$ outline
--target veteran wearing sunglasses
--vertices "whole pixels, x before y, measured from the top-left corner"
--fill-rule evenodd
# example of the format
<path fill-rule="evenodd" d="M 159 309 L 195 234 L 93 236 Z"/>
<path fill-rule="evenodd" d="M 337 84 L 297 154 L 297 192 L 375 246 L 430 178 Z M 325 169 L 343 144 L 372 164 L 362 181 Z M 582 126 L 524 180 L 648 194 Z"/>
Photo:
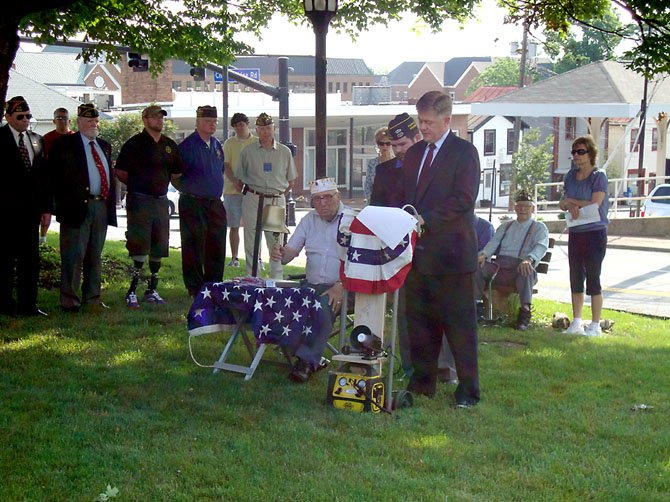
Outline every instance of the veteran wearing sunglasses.
<path fill-rule="evenodd" d="M 3 174 L 3 180 L 0 186 L 0 213 L 4 218 L 5 241 L 0 248 L 0 315 L 20 315 L 24 316 L 45 315 L 36 305 L 38 287 L 39 259 L 39 227 L 41 222 L 50 220 L 50 204 L 45 192 L 47 188 L 44 177 L 43 141 L 41 136 L 28 130 L 32 116 L 28 103 L 22 96 L 16 96 L 7 101 L 4 116 L 7 124 L 0 128 L 1 169 Z M 16 298 L 12 295 L 15 288 Z"/>
<path fill-rule="evenodd" d="M 607 191 L 608 180 L 604 171 L 595 167 L 597 154 L 597 146 L 591 136 L 581 136 L 573 142 L 571 153 L 574 167 L 566 175 L 564 181 L 564 193 L 559 205 L 562 210 L 569 211 L 574 221 L 579 222 L 581 208 L 596 204 L 599 216 L 598 221 L 590 222 L 569 227 L 568 251 L 573 319 L 571 324 L 565 333 L 592 336 L 601 335 L 600 320 L 603 302 L 600 280 L 601 269 L 606 250 L 609 201 Z M 590 324 L 582 326 L 582 310 L 584 302 L 584 283 L 586 283 L 586 294 L 591 296 L 592 319 Z"/>

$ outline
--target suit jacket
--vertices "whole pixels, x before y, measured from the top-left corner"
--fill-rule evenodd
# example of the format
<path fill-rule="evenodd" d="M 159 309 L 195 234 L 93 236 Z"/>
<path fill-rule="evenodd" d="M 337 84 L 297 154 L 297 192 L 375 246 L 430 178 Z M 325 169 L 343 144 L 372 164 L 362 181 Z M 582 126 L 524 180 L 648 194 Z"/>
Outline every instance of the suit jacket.
<path fill-rule="evenodd" d="M 34 155 L 31 169 L 26 169 L 9 125 L 0 126 L 0 171 L 2 175 L 2 183 L 0 183 L 0 214 L 17 218 L 34 223 L 39 223 L 39 217 L 41 213 L 48 213 L 51 209 L 48 195 L 43 143 L 41 135 L 28 131 L 25 132 L 26 137 L 24 141 L 28 149 L 33 151 Z"/>
<path fill-rule="evenodd" d="M 390 207 L 402 207 L 405 203 L 405 182 L 403 174 L 403 167 L 396 167 L 400 159 L 394 158 L 377 165 L 370 201 L 371 205 Z"/>
<path fill-rule="evenodd" d="M 423 154 L 427 145 L 425 141 L 418 142 L 407 151 L 404 160 L 406 196 L 407 202 L 413 205 L 425 221 L 423 234 L 418 240 L 415 250 L 413 264 L 417 271 L 423 274 L 436 275 L 475 272 L 477 265 L 477 239 L 473 224 L 475 204 L 479 188 L 480 169 L 478 152 L 473 145 L 450 132 L 440 148 L 435 154 L 431 167 L 427 174 L 427 183 L 422 183 L 421 189 L 417 190 L 417 178 Z"/>
<path fill-rule="evenodd" d="M 75 134 L 65 135 L 58 139 L 50 148 L 48 162 L 54 201 L 54 210 L 57 221 L 64 225 L 78 227 L 83 223 L 87 215 L 90 198 L 90 184 L 85 149 L 80 132 Z M 96 138 L 104 153 L 109 167 L 109 196 L 107 202 L 108 225 L 117 226 L 116 212 L 116 186 L 111 157 L 111 145 L 104 140 Z"/>

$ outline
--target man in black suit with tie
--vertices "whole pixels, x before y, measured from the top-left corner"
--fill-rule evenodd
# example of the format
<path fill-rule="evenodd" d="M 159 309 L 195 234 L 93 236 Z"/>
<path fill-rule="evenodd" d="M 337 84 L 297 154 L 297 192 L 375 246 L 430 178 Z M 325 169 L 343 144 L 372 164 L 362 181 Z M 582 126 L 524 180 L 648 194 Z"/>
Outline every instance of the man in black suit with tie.
<path fill-rule="evenodd" d="M 51 217 L 44 176 L 43 147 L 42 137 L 28 130 L 32 116 L 28 104 L 22 96 L 15 96 L 6 103 L 5 118 L 8 123 L 0 128 L 0 142 L 2 181 L 0 185 L 0 214 L 4 216 L 3 230 L 7 238 L 0 248 L 0 314 L 30 316 L 47 315 L 36 306 L 38 288 L 39 266 L 39 232 L 40 220 L 49 221 Z M 14 286 L 16 290 L 16 301 L 13 296 Z"/>
<path fill-rule="evenodd" d="M 96 313 L 106 306 L 101 302 L 101 256 L 106 237 L 108 225 L 116 226 L 116 196 L 110 144 L 98 137 L 99 113 L 93 104 L 83 104 L 78 107 L 78 133 L 58 138 L 49 151 L 49 166 L 54 193 L 56 218 L 60 225 L 61 277 L 60 306 L 65 312 L 77 312 L 83 307 Z M 81 285 L 81 296 L 78 291 Z"/>
<path fill-rule="evenodd" d="M 446 335 L 454 357 L 459 383 L 455 392 L 456 404 L 460 407 L 473 407 L 480 398 L 477 353 L 477 330 L 473 283 L 473 275 L 477 266 L 477 240 L 473 224 L 475 203 L 479 189 L 480 168 L 477 150 L 472 144 L 456 136 L 450 128 L 452 102 L 450 97 L 440 91 L 430 91 L 422 96 L 416 104 L 422 140 L 411 147 L 406 153 L 404 161 L 407 201 L 415 207 L 420 217 L 422 231 L 415 248 L 412 268 L 406 280 L 407 320 L 410 333 L 411 354 L 414 371 L 408 386 L 409 391 L 432 397 L 435 393 L 438 370 L 437 364 L 442 334 Z"/>

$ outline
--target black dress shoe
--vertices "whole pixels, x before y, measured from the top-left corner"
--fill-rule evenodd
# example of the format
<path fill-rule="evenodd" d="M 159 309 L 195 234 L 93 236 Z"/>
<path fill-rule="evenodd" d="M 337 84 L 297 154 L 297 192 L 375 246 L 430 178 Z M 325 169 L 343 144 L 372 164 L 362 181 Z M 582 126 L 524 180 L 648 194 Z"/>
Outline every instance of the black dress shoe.
<path fill-rule="evenodd" d="M 308 381 L 312 372 L 311 368 L 307 362 L 301 359 L 298 359 L 289 375 L 289 379 L 297 383 L 304 383 Z"/>
<path fill-rule="evenodd" d="M 48 317 L 48 314 L 45 312 L 36 307 L 32 307 L 34 308 L 22 309 L 18 310 L 17 314 L 20 316 L 25 317 L 35 317 L 37 316 Z"/>
<path fill-rule="evenodd" d="M 471 397 L 457 397 L 456 400 L 456 407 L 459 408 L 470 408 L 476 406 L 478 403 L 478 399 Z"/>

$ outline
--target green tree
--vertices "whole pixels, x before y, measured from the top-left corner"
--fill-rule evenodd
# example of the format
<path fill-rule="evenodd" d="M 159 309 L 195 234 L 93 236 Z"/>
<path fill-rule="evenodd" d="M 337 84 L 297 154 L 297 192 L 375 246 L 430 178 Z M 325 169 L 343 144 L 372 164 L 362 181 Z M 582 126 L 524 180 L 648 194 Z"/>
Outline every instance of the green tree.
<path fill-rule="evenodd" d="M 589 25 L 578 23 L 572 26 L 570 30 L 565 33 L 545 30 L 545 49 L 549 56 L 556 60 L 553 67 L 554 73 L 562 73 L 594 61 L 611 60 L 615 58 L 615 50 L 623 38 L 617 33 L 623 33 L 625 29 L 618 15 L 609 8 L 600 18 L 588 20 Z"/>
<path fill-rule="evenodd" d="M 520 67 L 520 60 L 508 57 L 498 59 L 491 65 L 486 68 L 472 80 L 466 91 L 466 96 L 483 86 L 494 86 L 499 87 L 512 86 L 517 87 L 519 83 Z M 531 79 L 535 74 L 529 67 L 526 74 Z"/>
<path fill-rule="evenodd" d="M 250 33 L 260 38 L 273 15 L 278 13 L 297 23 L 308 23 L 300 0 L 185 0 L 181 2 L 169 2 L 165 0 L 34 0 L 30 2 L 11 2 L 5 6 L 0 21 L 0 105 L 4 105 L 10 69 L 19 45 L 19 33 L 32 38 L 39 43 L 47 44 L 76 38 L 95 43 L 94 47 L 85 49 L 83 57 L 106 55 L 111 61 L 118 57 L 117 46 L 129 48 L 150 58 L 152 73 L 158 74 L 164 61 L 170 58 L 177 58 L 193 65 L 208 63 L 229 64 L 237 54 L 247 54 L 253 52 L 251 47 L 238 40 L 240 32 Z M 466 20 L 480 0 L 436 0 L 431 2 L 407 0 L 380 0 L 374 1 L 342 0 L 337 17 L 332 21 L 333 28 L 345 31 L 353 36 L 374 24 L 385 25 L 400 18 L 406 12 L 414 13 L 433 30 L 438 30 L 445 19 Z"/>
<path fill-rule="evenodd" d="M 630 69 L 650 77 L 657 74 L 670 73 L 670 53 L 667 49 L 670 45 L 670 6 L 667 0 L 499 0 L 508 10 L 507 22 L 527 23 L 533 30 L 542 27 L 566 35 L 569 31 L 572 24 L 578 23 L 606 33 L 610 33 L 630 41 L 634 47 L 624 53 L 623 60 Z M 613 5 L 628 12 L 636 29 L 630 31 L 625 27 L 611 29 L 606 27 L 598 28 L 588 20 L 602 19 L 610 11 Z"/>
<path fill-rule="evenodd" d="M 553 159 L 551 151 L 553 144 L 553 136 L 549 136 L 543 143 L 539 143 L 540 135 L 540 128 L 532 128 L 524 133 L 518 152 L 512 155 L 512 185 L 518 190 L 525 190 L 532 194 L 534 193 L 535 185 L 539 183 L 545 183 L 549 178 L 549 168 Z M 546 199 L 546 189 L 543 189 L 538 192 L 538 199 Z"/>

